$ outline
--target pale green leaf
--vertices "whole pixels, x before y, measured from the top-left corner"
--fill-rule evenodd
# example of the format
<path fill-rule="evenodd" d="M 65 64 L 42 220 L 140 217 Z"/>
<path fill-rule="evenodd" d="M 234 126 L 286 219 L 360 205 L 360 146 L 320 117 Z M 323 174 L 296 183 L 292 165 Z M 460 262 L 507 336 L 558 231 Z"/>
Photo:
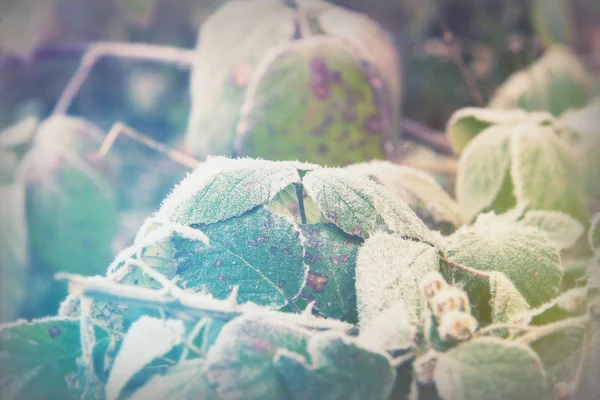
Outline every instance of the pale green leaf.
<path fill-rule="evenodd" d="M 354 176 L 348 170 L 333 168 L 325 168 L 309 172 L 302 181 L 308 193 L 318 206 L 324 215 L 346 233 L 366 238 L 373 234 L 378 228 L 387 226 L 392 231 L 404 236 L 426 241 L 433 243 L 437 241 L 429 230 L 407 205 L 395 198 L 392 193 L 380 185 L 367 178 Z"/>
<path fill-rule="evenodd" d="M 390 351 L 407 349 L 414 345 L 413 339 L 416 333 L 416 329 L 412 322 L 412 317 L 408 312 L 403 301 L 399 299 L 386 309 L 374 318 L 367 324 L 361 324 L 360 334 L 357 340 L 366 347 Z"/>
<path fill-rule="evenodd" d="M 503 273 L 495 272 L 489 273 L 490 297 L 490 302 L 492 322 L 508 322 L 513 317 L 530 309 L 529 305 L 513 284 Z"/>
<path fill-rule="evenodd" d="M 26 145 L 31 141 L 39 124 L 39 119 L 34 116 L 30 116 L 0 131 L 0 149 L 14 149 L 14 148 Z"/>
<path fill-rule="evenodd" d="M 478 339 L 458 346 L 445 353 L 440 354 L 437 360 L 435 372 L 435 382 L 440 396 L 445 400 L 464 400 L 487 399 L 491 400 L 520 399 L 538 399 L 547 398 L 548 392 L 545 372 L 539 358 L 529 347 L 510 342 L 497 339 Z"/>
<path fill-rule="evenodd" d="M 582 372 L 574 392 L 574 399 L 581 400 L 595 400 L 600 392 L 600 379 L 597 378 L 600 376 L 600 319 L 597 314 L 591 322 L 589 326 L 589 344 L 588 350 L 584 355 L 582 366 Z M 598 297 L 595 305 L 598 307 Z"/>
<path fill-rule="evenodd" d="M 279 349 L 284 349 L 307 356 L 306 349 L 309 333 L 297 327 L 286 325 L 276 320 L 250 314 L 246 314 L 233 320 L 223 327 L 219 336 L 206 357 L 205 373 L 209 381 L 216 387 L 216 398 L 265 400 L 286 398 L 288 394 L 273 363 L 273 359 Z"/>
<path fill-rule="evenodd" d="M 156 16 L 158 5 L 158 0 L 118 0 L 114 2 L 118 15 L 125 19 L 128 22 L 142 28 L 147 28 Z"/>
<path fill-rule="evenodd" d="M 588 242 L 591 249 L 595 252 L 600 248 L 600 213 L 596 213 L 592 218 L 588 232 Z"/>
<path fill-rule="evenodd" d="M 309 268 L 305 286 L 302 291 L 301 297 L 310 302 L 315 301 L 315 309 L 328 318 L 333 318 L 355 323 L 357 318 L 356 312 L 355 266 L 358 247 L 362 242 L 359 238 L 347 235 L 334 225 L 326 223 L 321 223 L 310 225 L 301 225 L 300 228 L 305 238 L 304 248 L 305 250 L 304 261 Z"/>
<path fill-rule="evenodd" d="M 550 244 L 561 250 L 571 248 L 584 232 L 584 227 L 579 221 L 568 215 L 557 211 L 528 211 L 520 221 L 521 224 L 538 228 L 545 233 Z"/>
<path fill-rule="evenodd" d="M 383 400 L 387 399 L 392 389 L 396 375 L 396 371 L 390 363 L 390 358 L 383 352 L 375 352 L 363 347 L 354 340 L 342 334 L 335 332 L 324 332 L 315 335 L 309 339 L 307 347 L 308 357 L 283 350 L 278 352 L 275 357 L 274 363 L 291 398 L 300 400 L 315 399 L 331 400 L 342 399 L 349 399 L 360 400 L 364 399 Z"/>
<path fill-rule="evenodd" d="M 297 224 L 303 223 L 300 213 L 299 203 L 296 190 L 296 186 L 292 184 L 278 193 L 266 206 L 271 212 L 292 217 Z M 315 224 L 321 222 L 325 222 L 323 217 L 318 207 L 308 195 L 304 189 L 302 193 L 306 223 L 311 224 Z"/>
<path fill-rule="evenodd" d="M 578 365 L 580 356 L 584 330 L 580 328 L 569 328 L 551 334 L 531 343 L 531 346 L 540 358 L 550 379 L 555 384 L 559 382 L 569 382 L 573 378 Z"/>
<path fill-rule="evenodd" d="M 80 338 L 80 321 L 69 319 L 53 317 L 39 320 L 28 323 L 22 321 L 12 324 L 0 325 L 0 396 L 1 400 L 40 399 L 46 399 L 50 398 L 67 399 L 76 398 L 73 391 L 78 383 L 78 367 L 77 360 L 82 354 Z M 104 329 L 95 328 L 96 345 L 94 353 L 98 352 L 97 356 L 103 358 L 102 350 L 106 350 L 109 341 L 108 334 Z"/>
<path fill-rule="evenodd" d="M 108 400 L 117 399 L 122 390 L 130 379 L 139 371 L 153 360 L 167 353 L 175 346 L 182 342 L 185 329 L 183 321 L 179 320 L 163 320 L 143 316 L 133 323 L 122 343 L 118 354 L 114 361 L 106 387 L 106 395 Z"/>
<path fill-rule="evenodd" d="M 179 184 L 165 201 L 155 217 L 160 220 L 168 220 L 186 225 L 218 222 L 237 216 L 259 205 L 266 203 L 282 190 L 292 183 L 301 181 L 295 163 L 281 163 L 263 160 L 241 159 L 231 159 L 220 157 L 214 157 L 198 166 L 190 175 Z"/>
<path fill-rule="evenodd" d="M 536 307 L 550 300 L 557 294 L 562 275 L 562 271 L 558 251 L 547 242 L 543 233 L 536 228 L 526 227 L 509 223 L 498 218 L 493 223 L 478 221 L 474 228 L 462 228 L 454 234 L 448 238 L 447 249 L 448 258 L 452 261 L 480 271 L 491 272 L 501 272 L 509 279 L 532 307 Z M 464 274 L 464 280 L 468 282 L 473 278 Z"/>
<path fill-rule="evenodd" d="M 512 156 L 511 175 L 513 180 L 515 195 L 519 203 L 526 203 L 531 209 L 560 211 L 570 215 L 580 220 L 587 220 L 587 213 L 583 200 L 583 190 L 578 169 L 572 154 L 565 141 L 556 135 L 552 128 L 525 124 L 515 130 L 511 140 L 511 152 Z"/>
<path fill-rule="evenodd" d="M 573 32 L 573 25 L 572 4 L 567 0 L 533 0 L 531 6 L 531 15 L 534 28 L 539 40 L 547 47 L 557 44 L 569 44 L 572 38 Z"/>
<path fill-rule="evenodd" d="M 510 140 L 514 130 L 514 126 L 497 125 L 486 129 L 467 145 L 464 152 L 459 159 L 456 180 L 456 195 L 458 203 L 467 219 L 471 219 L 479 213 L 492 205 L 499 194 L 509 171 L 511 157 L 510 152 Z"/>
<path fill-rule="evenodd" d="M 403 238 L 397 235 L 380 232 L 367 239 L 358 252 L 356 271 L 356 280 L 357 302 L 360 326 L 368 326 L 382 312 L 390 307 L 398 300 L 403 301 L 412 320 L 418 318 L 426 305 L 426 300 L 421 293 L 419 284 L 421 280 L 428 272 L 439 270 L 439 261 L 436 249 L 428 244 Z"/>
<path fill-rule="evenodd" d="M 272 308 L 280 308 L 299 295 L 305 281 L 307 269 L 303 262 L 304 250 L 302 246 L 303 238 L 297 225 L 284 216 L 273 214 L 261 206 L 238 217 L 221 222 L 200 227 L 210 241 L 210 247 L 200 241 L 174 235 L 172 241 L 175 251 L 174 258 L 181 284 L 186 288 L 198 291 L 204 288 L 218 299 L 226 299 L 235 286 L 239 286 L 238 300 L 242 303 L 250 301 L 260 305 Z"/>
<path fill-rule="evenodd" d="M 204 369 L 204 359 L 195 359 L 193 360 L 183 361 L 172 367 L 164 375 L 156 375 L 141 388 L 130 397 L 131 400 L 160 400 L 167 399 L 190 400 L 200 399 L 207 400 L 211 400 L 215 399 L 214 389 L 207 380 Z"/>

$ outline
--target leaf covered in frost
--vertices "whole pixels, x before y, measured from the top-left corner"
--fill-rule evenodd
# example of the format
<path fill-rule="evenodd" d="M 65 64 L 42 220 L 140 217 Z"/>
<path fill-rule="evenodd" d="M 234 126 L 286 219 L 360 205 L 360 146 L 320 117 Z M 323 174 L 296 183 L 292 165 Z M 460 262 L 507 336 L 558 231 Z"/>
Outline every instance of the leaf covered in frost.
<path fill-rule="evenodd" d="M 304 246 L 305 250 L 304 261 L 309 268 L 305 286 L 302 291 L 302 297 L 308 301 L 316 301 L 315 308 L 326 317 L 344 320 L 352 323 L 356 321 L 356 302 L 355 273 L 356 257 L 358 246 L 363 242 L 358 238 L 347 235 L 334 225 L 327 223 L 320 223 L 311 225 L 301 225 L 300 228 L 306 240 Z"/>
<path fill-rule="evenodd" d="M 300 400 L 317 399 L 331 400 L 340 399 L 365 399 L 382 400 L 387 399 L 392 389 L 396 375 L 395 369 L 391 366 L 389 357 L 384 353 L 370 351 L 345 335 L 335 332 L 325 332 L 314 335 L 309 339 L 307 347 L 308 357 L 284 350 L 278 352 L 274 363 L 291 398 Z"/>
<path fill-rule="evenodd" d="M 513 284 L 503 273 L 495 272 L 489 273 L 490 297 L 490 303 L 492 322 L 496 323 L 510 321 L 511 317 L 519 314 L 525 312 L 530 309 L 529 305 L 521 293 L 517 290 Z"/>
<path fill-rule="evenodd" d="M 527 211 L 520 223 L 526 226 L 531 226 L 536 227 L 545 233 L 550 243 L 557 248 L 561 250 L 571 248 L 584 232 L 584 227 L 579 221 L 568 215 L 558 211 L 541 211 L 534 210 Z"/>
<path fill-rule="evenodd" d="M 526 227 L 508 223 L 496 217 L 491 221 L 484 221 L 479 218 L 474 228 L 462 228 L 454 234 L 448 238 L 447 249 L 448 258 L 452 261 L 480 271 L 495 272 L 501 272 L 509 279 L 532 307 L 536 307 L 550 300 L 557 294 L 562 275 L 562 269 L 558 251 L 546 241 L 544 234 L 536 228 Z M 464 279 L 468 283 L 471 277 L 465 274 Z"/>
<path fill-rule="evenodd" d="M 106 395 L 108 400 L 117 399 L 122 390 L 130 379 L 139 371 L 153 360 L 167 353 L 175 346 L 182 342 L 185 329 L 183 321 L 179 320 L 163 320 L 143 316 L 133 323 L 123 340 L 118 354 L 114 361 L 106 387 Z"/>
<path fill-rule="evenodd" d="M 386 309 L 374 318 L 367 324 L 362 324 L 358 340 L 366 347 L 371 348 L 378 348 L 382 350 L 403 350 L 412 346 L 415 333 L 415 328 L 413 324 L 411 315 L 409 314 L 403 301 L 399 299 Z"/>
<path fill-rule="evenodd" d="M 457 200 L 466 218 L 471 219 L 486 208 L 490 207 L 498 196 L 508 173 L 511 159 L 510 152 L 510 139 L 514 129 L 512 126 L 499 125 L 490 127 L 486 129 L 472 141 L 466 147 L 458 162 L 456 185 L 456 194 Z"/>
<path fill-rule="evenodd" d="M 435 367 L 435 382 L 440 396 L 445 400 L 482 399 L 498 400 L 513 399 L 538 399 L 547 398 L 546 374 L 538 357 L 530 348 L 512 342 L 495 339 L 478 339 L 458 346 L 445 353 L 440 354 Z"/>
<path fill-rule="evenodd" d="M 58 398 L 63 399 L 73 398 L 73 391 L 78 383 L 78 367 L 77 360 L 82 354 L 80 338 L 80 321 L 54 317 L 34 321 L 30 323 L 19 322 L 0 326 L 0 397 L 5 400 Z M 102 349 L 106 350 L 109 341 L 108 334 L 104 329 L 95 328 L 96 343 L 94 354 L 103 359 Z"/>
<path fill-rule="evenodd" d="M 212 223 L 225 220 L 240 215 L 249 210 L 270 200 L 282 190 L 292 183 L 301 181 L 295 163 L 284 163 L 261 160 L 243 159 L 230 159 L 222 157 L 214 157 L 201 164 L 177 186 L 165 201 L 156 216 L 161 220 L 168 220 L 186 225 Z"/>
<path fill-rule="evenodd" d="M 588 232 L 588 242 L 591 249 L 595 252 L 600 248 L 600 213 L 596 213 L 592 218 Z"/>
<path fill-rule="evenodd" d="M 280 379 L 280 374 L 272 362 L 278 349 L 284 349 L 307 356 L 306 351 L 308 332 L 296 327 L 286 325 L 276 320 L 250 314 L 246 314 L 233 320 L 223 327 L 220 334 L 215 343 L 206 356 L 205 373 L 211 383 L 215 386 L 217 394 L 216 398 L 239 399 L 276 399 L 285 398 L 289 395 Z"/>
<path fill-rule="evenodd" d="M 302 245 L 303 238 L 297 225 L 284 216 L 273 214 L 261 206 L 238 217 L 221 222 L 199 227 L 210 239 L 210 246 L 198 241 L 189 240 L 176 234 L 172 239 L 177 267 L 177 273 L 184 287 L 198 291 L 204 288 L 216 298 L 223 299 L 228 297 L 234 286 L 239 286 L 238 300 L 243 303 L 251 301 L 257 304 L 273 308 L 280 308 L 287 304 L 289 300 L 298 296 L 305 282 L 307 268 L 303 262 L 304 251 Z"/>
<path fill-rule="evenodd" d="M 569 328 L 550 334 L 530 344 L 534 351 L 536 351 L 542 362 L 549 377 L 555 384 L 559 382 L 568 382 L 573 378 L 578 365 L 580 356 L 584 330 L 579 328 Z"/>
<path fill-rule="evenodd" d="M 429 272 L 439 270 L 439 259 L 435 248 L 425 243 L 402 238 L 397 235 L 380 232 L 365 241 L 358 253 L 356 268 L 356 280 L 357 302 L 360 326 L 368 326 L 382 312 L 399 300 L 403 301 L 411 318 L 418 318 L 427 303 L 420 290 L 420 281 Z"/>

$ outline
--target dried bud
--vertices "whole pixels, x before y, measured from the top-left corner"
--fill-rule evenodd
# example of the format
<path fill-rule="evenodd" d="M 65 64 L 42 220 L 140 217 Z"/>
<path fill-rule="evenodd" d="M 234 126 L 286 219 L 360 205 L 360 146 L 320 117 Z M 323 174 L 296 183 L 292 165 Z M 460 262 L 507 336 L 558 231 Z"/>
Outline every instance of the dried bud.
<path fill-rule="evenodd" d="M 447 283 L 439 272 L 430 272 L 421 280 L 420 285 L 421 290 L 424 296 L 429 300 L 430 300 L 441 291 L 449 287 Z"/>
<path fill-rule="evenodd" d="M 450 311 L 445 313 L 441 319 L 438 329 L 439 336 L 444 340 L 454 339 L 457 340 L 465 340 L 471 337 L 477 328 L 477 321 L 471 314 L 461 311 Z"/>
<path fill-rule="evenodd" d="M 432 313 L 438 318 L 442 318 L 442 316 L 451 311 L 461 311 L 466 313 L 470 313 L 470 306 L 468 297 L 464 291 L 455 287 L 447 287 L 434 296 L 431 301 Z"/>
<path fill-rule="evenodd" d="M 431 349 L 429 352 L 415 360 L 413 366 L 417 381 L 421 384 L 424 385 L 434 382 L 434 378 L 435 368 L 437 360 L 437 353 Z"/>

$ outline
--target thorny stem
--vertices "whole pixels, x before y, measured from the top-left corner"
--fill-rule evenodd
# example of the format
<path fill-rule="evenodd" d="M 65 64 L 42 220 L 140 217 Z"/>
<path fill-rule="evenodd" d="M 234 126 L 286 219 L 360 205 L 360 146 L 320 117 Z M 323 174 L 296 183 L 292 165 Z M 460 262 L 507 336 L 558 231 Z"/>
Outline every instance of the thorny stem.
<path fill-rule="evenodd" d="M 305 212 L 305 208 L 303 198 L 303 185 L 300 183 L 294 183 L 296 194 L 298 200 L 299 210 L 302 225 L 307 223 Z"/>
<path fill-rule="evenodd" d="M 568 328 L 585 328 L 586 326 L 591 320 L 590 315 L 582 315 L 584 316 L 575 317 L 563 320 L 553 323 L 536 327 L 529 332 L 518 339 L 522 343 L 529 344 L 538 340 L 546 336 Z"/>
<path fill-rule="evenodd" d="M 490 275 L 488 274 L 466 266 L 455 262 L 448 259 L 448 258 L 441 256 L 440 260 L 446 264 L 452 269 L 457 269 L 479 278 L 487 279 L 489 280 L 490 279 Z"/>
<path fill-rule="evenodd" d="M 114 42 L 100 42 L 90 45 L 81 60 L 80 65 L 63 91 L 53 111 L 53 114 L 65 114 L 68 110 L 74 98 L 87 78 L 91 70 L 97 61 L 103 57 L 111 57 L 159 62 L 179 65 L 180 67 L 189 68 L 193 65 L 194 55 L 194 50 L 180 48 L 168 46 Z"/>

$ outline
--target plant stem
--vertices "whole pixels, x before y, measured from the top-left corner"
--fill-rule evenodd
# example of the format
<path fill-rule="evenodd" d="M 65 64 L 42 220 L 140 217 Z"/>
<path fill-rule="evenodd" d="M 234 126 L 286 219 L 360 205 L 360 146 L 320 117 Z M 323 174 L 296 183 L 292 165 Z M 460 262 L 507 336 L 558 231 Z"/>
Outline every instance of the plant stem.
<path fill-rule="evenodd" d="M 53 111 L 53 114 L 63 114 L 67 112 L 74 98 L 87 78 L 91 70 L 97 61 L 103 57 L 113 57 L 176 64 L 181 67 L 190 68 L 193 64 L 195 50 L 167 46 L 114 42 L 99 42 L 89 45 L 84 55 L 81 60 L 80 65 L 63 91 Z"/>
<path fill-rule="evenodd" d="M 452 261 L 447 258 L 443 256 L 439 259 L 453 269 L 457 269 L 479 278 L 487 279 L 489 280 L 490 279 L 490 275 L 486 273 L 466 266 Z"/>
<path fill-rule="evenodd" d="M 397 368 L 408 362 L 412 360 L 417 356 L 414 352 L 409 352 L 409 353 L 401 355 L 401 356 L 394 358 L 391 361 L 391 365 L 395 368 Z"/>
<path fill-rule="evenodd" d="M 299 210 L 302 225 L 307 223 L 305 212 L 305 208 L 303 198 L 303 185 L 300 183 L 294 183 L 296 194 L 298 200 Z"/>
<path fill-rule="evenodd" d="M 529 331 L 536 328 L 535 327 L 523 325 L 519 325 L 507 323 L 497 323 L 485 327 L 479 330 L 475 334 L 475 336 L 479 336 L 488 334 L 500 329 L 514 330 Z"/>
<path fill-rule="evenodd" d="M 536 327 L 529 332 L 518 339 L 518 341 L 525 344 L 529 344 L 538 340 L 546 336 L 568 328 L 584 328 L 591 320 L 589 315 L 582 315 L 584 316 L 570 318 L 553 323 Z"/>
<path fill-rule="evenodd" d="M 455 153 L 443 132 L 436 131 L 431 129 L 424 124 L 407 118 L 401 118 L 399 122 L 402 134 L 407 136 L 434 149 L 441 153 L 449 155 L 453 155 Z"/>

